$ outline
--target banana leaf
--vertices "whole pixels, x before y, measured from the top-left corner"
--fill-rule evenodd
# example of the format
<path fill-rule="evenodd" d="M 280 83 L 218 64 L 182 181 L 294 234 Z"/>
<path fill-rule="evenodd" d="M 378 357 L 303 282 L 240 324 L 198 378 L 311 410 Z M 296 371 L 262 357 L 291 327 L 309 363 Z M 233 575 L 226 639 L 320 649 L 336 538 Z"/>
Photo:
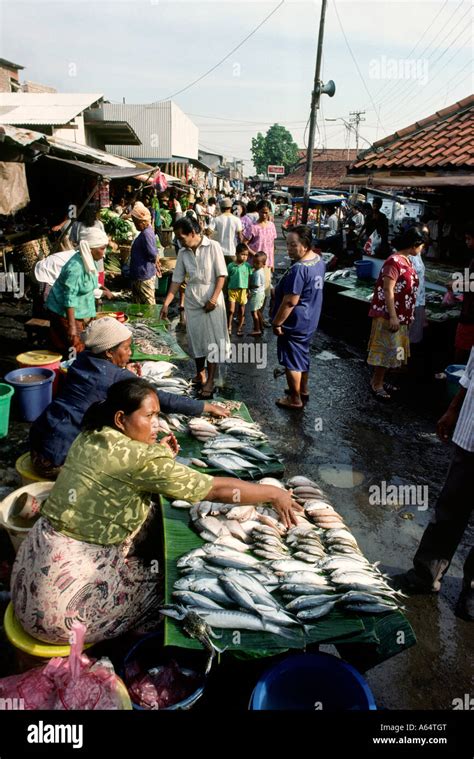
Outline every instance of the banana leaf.
<path fill-rule="evenodd" d="M 102 311 L 122 311 L 129 317 L 130 321 L 140 321 L 148 325 L 152 322 L 154 326 L 166 326 L 169 322 L 160 319 L 162 305 L 142 304 L 137 304 L 126 301 L 113 301 L 102 304 Z"/>
<path fill-rule="evenodd" d="M 160 341 L 164 343 L 172 350 L 172 354 L 168 355 L 160 354 L 146 354 L 141 351 L 135 345 L 132 340 L 132 350 L 131 361 L 143 361 L 147 360 L 158 361 L 167 361 L 184 360 L 189 359 L 188 355 L 181 347 L 178 343 L 174 335 L 169 332 L 166 326 L 155 326 L 151 324 L 147 324 L 147 326 L 154 330 L 159 335 Z"/>
<path fill-rule="evenodd" d="M 375 643 L 379 641 L 377 631 L 364 623 L 363 619 L 356 614 L 333 610 L 329 615 L 306 627 L 306 635 L 300 630 L 295 630 L 291 638 L 281 637 L 265 632 L 254 632 L 242 630 L 215 630 L 215 641 L 219 648 L 227 647 L 233 654 L 244 657 L 256 657 L 271 656 L 289 649 L 302 649 L 310 643 Z M 191 550 L 204 544 L 202 539 L 189 527 L 189 511 L 171 507 L 170 503 L 163 500 L 164 549 L 165 561 L 165 603 L 173 603 L 172 593 L 174 584 L 180 575 L 176 564 L 179 557 Z M 182 634 L 178 621 L 165 617 L 165 645 L 199 649 L 202 644 Z M 400 612 L 390 612 L 383 618 L 394 617 L 389 629 L 403 625 L 404 617 Z"/>

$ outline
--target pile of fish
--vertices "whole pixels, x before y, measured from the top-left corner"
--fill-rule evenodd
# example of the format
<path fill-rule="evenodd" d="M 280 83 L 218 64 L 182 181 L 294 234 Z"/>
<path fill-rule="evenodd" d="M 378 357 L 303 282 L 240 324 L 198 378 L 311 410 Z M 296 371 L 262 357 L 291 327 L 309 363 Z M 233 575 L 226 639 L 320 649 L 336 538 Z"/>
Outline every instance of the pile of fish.
<path fill-rule="evenodd" d="M 211 627 L 269 632 L 284 637 L 292 637 L 295 631 L 308 632 L 306 626 L 329 614 L 334 608 L 360 613 L 381 614 L 399 609 L 401 595 L 391 588 L 380 571 L 364 557 L 354 537 L 317 484 L 306 477 L 294 477 L 286 483 L 297 501 L 304 506 L 304 513 L 296 515 L 297 525 L 287 530 L 279 520 L 278 514 L 268 505 L 260 504 L 245 506 L 204 501 L 194 505 L 181 501 L 172 502 L 176 508 L 188 508 L 193 527 L 206 543 L 181 557 L 177 563 L 181 576 L 174 585 L 173 598 L 175 606 L 166 608 L 163 613 L 180 618 L 192 611 Z M 272 478 L 264 478 L 261 483 L 283 487 L 282 483 Z"/>
<path fill-rule="evenodd" d="M 164 338 L 157 331 L 146 325 L 141 323 L 135 322 L 135 323 L 127 325 L 132 332 L 132 337 L 135 348 L 137 348 L 143 353 L 149 355 L 166 355 L 171 356 L 174 352 L 169 346 Z"/>
<path fill-rule="evenodd" d="M 256 423 L 247 421 L 239 417 L 230 417 L 211 422 L 207 418 L 201 417 L 192 418 L 188 423 L 190 433 L 205 445 L 200 453 L 209 465 L 230 473 L 234 475 L 238 472 L 246 471 L 251 474 L 257 473 L 270 463 L 279 461 L 275 454 L 269 455 L 258 448 L 269 441 Z"/>

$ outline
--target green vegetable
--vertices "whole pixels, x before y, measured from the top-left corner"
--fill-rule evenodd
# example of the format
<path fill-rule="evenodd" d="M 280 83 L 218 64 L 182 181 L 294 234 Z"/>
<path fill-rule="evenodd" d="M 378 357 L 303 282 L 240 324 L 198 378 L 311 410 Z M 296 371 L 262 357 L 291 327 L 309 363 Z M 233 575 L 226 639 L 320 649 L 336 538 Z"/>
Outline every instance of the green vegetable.
<path fill-rule="evenodd" d="M 117 244 L 129 244 L 133 238 L 133 228 L 128 220 L 123 219 L 116 214 L 110 212 L 110 211 L 106 209 L 101 212 L 101 219 L 104 224 L 105 232 L 113 238 Z"/>

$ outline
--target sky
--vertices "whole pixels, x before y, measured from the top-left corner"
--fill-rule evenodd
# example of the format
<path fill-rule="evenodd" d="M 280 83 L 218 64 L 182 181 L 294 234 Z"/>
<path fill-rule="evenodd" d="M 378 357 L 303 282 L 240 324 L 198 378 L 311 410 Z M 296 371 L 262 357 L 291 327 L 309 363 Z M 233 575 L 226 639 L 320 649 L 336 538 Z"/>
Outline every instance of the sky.
<path fill-rule="evenodd" d="M 275 0 L 191 0 L 63 0 L 59 2 L 0 0 L 0 56 L 24 66 L 23 78 L 51 85 L 61 92 L 101 93 L 112 102 L 149 103 L 171 97 L 200 128 L 200 147 L 247 161 L 246 170 L 252 174 L 250 139 L 275 123 L 286 125 L 299 147 L 305 147 L 316 56 L 321 1 Z M 315 147 L 355 147 L 355 129 L 346 127 L 351 112 L 364 111 L 360 125 L 360 149 L 473 93 L 474 12 L 470 0 L 369 0 L 328 0 L 324 35 L 322 81 L 335 80 L 335 97 L 321 96 Z M 213 72 L 194 82 L 215 66 Z M 238 50 L 231 52 L 250 34 Z"/>

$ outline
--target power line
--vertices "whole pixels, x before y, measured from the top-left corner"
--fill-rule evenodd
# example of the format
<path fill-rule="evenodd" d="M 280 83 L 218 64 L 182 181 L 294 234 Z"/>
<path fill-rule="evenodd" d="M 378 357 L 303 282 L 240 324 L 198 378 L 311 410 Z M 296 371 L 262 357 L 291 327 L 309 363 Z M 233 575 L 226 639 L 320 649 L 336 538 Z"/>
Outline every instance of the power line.
<path fill-rule="evenodd" d="M 426 116 L 421 115 L 426 111 L 420 112 L 419 107 L 416 111 L 412 110 L 406 115 L 402 117 L 406 123 L 410 124 L 420 120 L 429 116 L 444 108 L 445 106 L 440 107 L 435 110 L 434 107 L 429 105 L 431 103 L 436 104 L 442 96 L 439 90 L 435 95 L 428 100 L 424 105 L 424 109 L 428 112 Z M 462 80 L 458 81 L 458 86 L 462 84 L 469 76 L 473 76 L 473 72 L 469 72 Z M 451 80 L 457 78 L 458 74 L 466 68 L 465 65 Z M 448 85 L 451 82 L 447 82 Z"/>
<path fill-rule="evenodd" d="M 265 125 L 269 124 L 272 125 L 276 123 L 280 125 L 288 124 L 292 124 L 305 123 L 305 119 L 294 121 L 275 120 L 271 121 L 253 121 L 216 116 L 187 113 L 188 116 L 213 119 L 234 122 L 232 123 L 246 124 L 261 125 Z"/>
<path fill-rule="evenodd" d="M 408 85 L 410 91 L 413 84 L 411 81 L 399 82 L 401 81 L 396 79 L 392 82 L 390 82 L 392 91 L 387 91 L 384 98 L 378 103 L 379 108 L 393 99 L 393 93 L 397 92 L 397 97 L 405 96 L 404 90 Z M 420 59 L 431 48 L 432 48 L 436 40 L 445 29 L 452 19 L 463 5 L 466 0 L 461 0 L 449 17 L 446 22 L 433 38 L 423 50 L 420 55 Z M 454 26 L 451 31 L 457 27 L 464 17 L 464 15 Z M 432 57 L 433 53 L 429 53 L 428 60 Z M 363 107 L 370 110 L 367 105 Z M 377 108 L 373 110 L 377 113 Z M 447 36 L 451 33 L 450 31 Z"/>
<path fill-rule="evenodd" d="M 394 91 L 398 90 L 397 95 L 405 97 L 410 93 L 416 85 L 415 81 L 410 80 L 400 83 L 400 80 L 394 80 Z M 443 27 L 435 36 L 431 42 L 425 48 L 420 55 L 420 59 L 433 45 L 435 41 L 446 27 L 457 12 L 463 5 L 465 0 L 461 0 L 461 2 L 455 9 Z M 437 47 L 440 47 L 465 18 L 467 14 L 471 12 L 471 8 L 468 8 L 467 12 L 460 18 L 438 44 Z M 379 102 L 379 106 L 382 106 L 392 100 L 392 94 L 387 92 L 385 97 Z M 441 53 L 432 65 L 435 65 L 436 63 L 452 45 L 453 43 Z M 430 58 L 434 55 L 434 50 L 428 57 L 428 64 L 430 64 Z M 462 30 L 461 34 L 464 32 L 467 27 Z"/>
<path fill-rule="evenodd" d="M 460 52 L 464 52 L 464 50 L 461 46 L 455 53 L 435 75 L 430 78 L 430 85 L 441 73 L 457 56 Z M 416 91 L 412 96 L 407 98 L 404 103 L 405 105 L 410 103 L 418 98 L 418 94 Z M 453 44 L 459 40 L 458 36 L 445 50 L 442 54 L 437 60 L 439 60 L 453 45 Z M 395 113 L 399 114 L 399 109 L 394 109 L 384 116 L 389 119 Z M 403 108 L 402 111 L 403 114 Z"/>
<path fill-rule="evenodd" d="M 427 27 L 418 41 L 412 49 L 406 56 L 408 58 L 413 54 L 418 46 L 429 31 L 435 23 L 438 18 L 450 0 L 445 0 L 443 5 L 429 26 Z M 393 81 L 387 80 L 382 87 L 382 88 L 376 95 L 377 100 L 380 98 L 383 92 L 386 87 L 393 88 Z"/>
<path fill-rule="evenodd" d="M 366 84 L 364 77 L 363 77 L 356 59 L 354 55 L 350 46 L 341 21 L 336 4 L 335 0 L 331 0 L 334 7 L 339 25 L 348 49 L 354 64 L 365 89 L 370 99 L 374 109 L 377 115 L 377 120 L 383 130 L 383 127 L 380 121 L 380 117 L 375 106 L 372 96 Z"/>
<path fill-rule="evenodd" d="M 223 63 L 234 53 L 248 41 L 279 9 L 284 4 L 285 0 L 281 0 L 277 6 L 235 47 L 217 63 L 208 70 L 206 72 L 183 88 L 173 93 L 167 97 L 158 101 L 154 101 L 152 105 L 172 99 L 189 89 L 201 81 L 220 66 Z"/>

